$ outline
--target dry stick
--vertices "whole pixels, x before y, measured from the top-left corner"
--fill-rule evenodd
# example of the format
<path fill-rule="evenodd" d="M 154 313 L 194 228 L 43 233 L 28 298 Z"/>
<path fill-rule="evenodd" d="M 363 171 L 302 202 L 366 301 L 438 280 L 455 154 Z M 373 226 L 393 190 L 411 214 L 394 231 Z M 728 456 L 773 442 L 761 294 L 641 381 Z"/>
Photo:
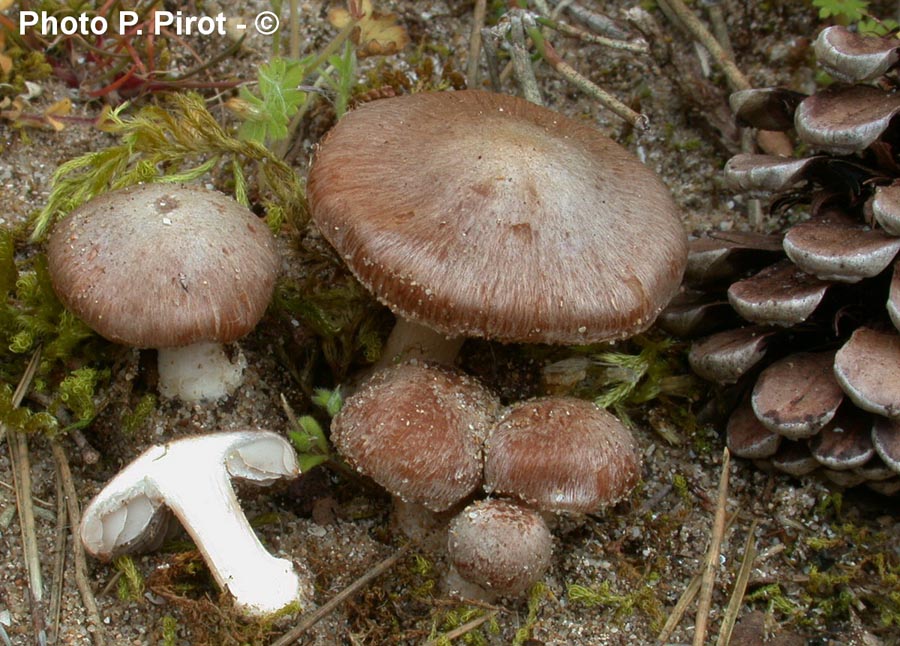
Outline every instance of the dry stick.
<path fill-rule="evenodd" d="M 466 77 L 466 84 L 468 88 L 473 89 L 478 85 L 479 79 L 479 64 L 482 42 L 482 34 L 485 23 L 487 0 L 476 0 L 473 15 L 473 22 L 470 35 Z"/>
<path fill-rule="evenodd" d="M 755 536 L 754 536 L 758 521 L 754 520 L 750 527 L 744 548 L 744 555 L 730 600 L 725 613 L 716 646 L 728 646 L 731 640 L 731 636 L 742 604 L 753 565 L 757 554 Z"/>
<path fill-rule="evenodd" d="M 734 53 L 731 43 L 730 38 L 720 2 L 718 0 L 708 5 L 707 9 L 710 23 L 712 28 L 712 32 L 717 40 L 724 50 L 733 61 Z"/>
<path fill-rule="evenodd" d="M 450 641 L 464 635 L 490 620 L 498 614 L 498 610 L 494 610 L 464 624 L 434 640 L 430 640 L 422 645 L 425 646 L 434 646 L 445 641 Z"/>
<path fill-rule="evenodd" d="M 491 89 L 495 92 L 500 92 L 501 86 L 501 78 L 499 69 L 499 65 L 495 40 L 495 36 L 492 30 L 484 27 L 481 31 L 481 40 L 489 75 L 491 85 Z"/>
<path fill-rule="evenodd" d="M 682 0 L 664 0 L 690 33 L 710 54 L 713 60 L 717 61 L 723 72 L 729 84 L 733 90 L 744 90 L 753 88 L 750 82 L 737 66 L 734 61 L 722 47 L 716 39 L 695 14 L 686 6 Z"/>
<path fill-rule="evenodd" d="M 95 646 L 105 646 L 104 628 L 99 611 L 87 574 L 87 563 L 84 547 L 76 532 L 81 520 L 81 512 L 79 506 L 78 497 L 65 451 L 57 441 L 52 441 L 51 445 L 52 453 L 57 469 L 57 475 L 63 486 L 67 507 L 70 527 L 73 533 L 73 550 L 75 573 L 75 581 L 80 593 L 89 621 L 92 626 L 91 633 Z"/>
<path fill-rule="evenodd" d="M 518 10 L 510 10 L 509 15 L 511 46 L 510 50 L 513 68 L 525 99 L 537 105 L 543 105 L 543 101 L 539 90 L 530 58 L 526 46 L 522 12 Z"/>
<path fill-rule="evenodd" d="M 312 612 L 302 617 L 297 625 L 287 633 L 274 642 L 271 646 L 288 646 L 294 643 L 308 630 L 319 621 L 329 614 L 348 598 L 367 585 L 373 580 L 391 568 L 403 558 L 411 548 L 414 543 L 407 543 L 393 554 L 376 565 L 363 575 L 324 604 Z"/>
<path fill-rule="evenodd" d="M 619 40 L 596 35 L 577 28 L 564 22 L 554 21 L 547 18 L 538 18 L 537 22 L 543 26 L 548 27 L 557 31 L 564 35 L 577 38 L 584 41 L 612 49 L 644 54 L 649 53 L 649 45 L 644 39 L 628 40 Z"/>
<path fill-rule="evenodd" d="M 27 439 L 23 432 L 11 429 L 5 429 L 9 446 L 20 526 L 25 563 L 29 581 L 29 598 L 36 643 L 41 644 L 47 640 L 42 606 L 44 591 L 39 552 L 37 542 L 34 508 L 32 502 L 32 484 Z M 39 364 L 41 348 L 37 347 L 12 397 L 12 406 L 17 409 L 30 386 Z"/>
<path fill-rule="evenodd" d="M 730 453 L 727 447 L 723 450 L 722 471 L 719 484 L 717 504 L 709 547 L 703 573 L 698 603 L 697 617 L 695 623 L 694 646 L 702 646 L 705 640 L 707 626 L 711 605 L 713 589 L 716 577 L 717 562 L 719 558 L 721 543 L 725 531 L 726 521 L 726 509 L 729 473 Z"/>
<path fill-rule="evenodd" d="M 599 102 L 617 115 L 625 120 L 637 130 L 645 130 L 649 125 L 649 119 L 644 115 L 633 110 L 585 77 L 563 60 L 550 43 L 545 41 L 543 45 L 543 54 L 545 59 L 557 73 L 581 90 Z"/>

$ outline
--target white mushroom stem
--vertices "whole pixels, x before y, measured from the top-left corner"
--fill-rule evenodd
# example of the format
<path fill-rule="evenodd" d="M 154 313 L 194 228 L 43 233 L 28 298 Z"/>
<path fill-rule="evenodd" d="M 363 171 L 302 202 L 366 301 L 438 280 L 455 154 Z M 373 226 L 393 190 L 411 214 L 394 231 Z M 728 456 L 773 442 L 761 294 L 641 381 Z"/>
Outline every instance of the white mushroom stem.
<path fill-rule="evenodd" d="M 449 337 L 426 326 L 403 318 L 398 316 L 396 323 L 390 334 L 380 359 L 373 368 L 373 372 L 400 363 L 414 359 L 425 360 L 452 366 L 464 341 L 464 337 Z"/>
<path fill-rule="evenodd" d="M 266 616 L 300 601 L 307 592 L 291 561 L 270 555 L 259 541 L 242 510 L 230 481 L 231 476 L 266 485 L 279 478 L 299 476 L 299 468 L 294 451 L 284 439 L 274 433 L 262 431 L 241 431 L 186 438 L 148 449 L 113 479 L 86 509 L 81 526 L 81 537 L 87 549 L 99 558 L 110 558 L 130 545 L 160 507 L 165 505 L 173 512 L 193 539 L 218 584 L 230 592 L 238 609 L 247 615 Z"/>
<path fill-rule="evenodd" d="M 172 348 L 162 348 L 158 350 L 159 391 L 164 397 L 177 398 L 185 402 L 213 401 L 231 394 L 242 383 L 246 360 L 241 352 L 232 360 L 228 358 L 222 344 L 213 342 L 202 342 L 187 346 Z"/>

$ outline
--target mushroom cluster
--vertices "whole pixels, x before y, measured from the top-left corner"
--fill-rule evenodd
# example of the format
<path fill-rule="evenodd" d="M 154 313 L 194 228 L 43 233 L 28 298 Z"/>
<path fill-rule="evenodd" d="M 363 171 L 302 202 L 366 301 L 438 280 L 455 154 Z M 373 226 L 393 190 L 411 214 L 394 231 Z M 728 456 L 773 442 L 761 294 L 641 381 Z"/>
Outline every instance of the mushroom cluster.
<path fill-rule="evenodd" d="M 55 226 L 48 240 L 47 255 L 50 277 L 60 301 L 91 328 L 110 341 L 138 348 L 158 348 L 159 388 L 163 395 L 189 401 L 214 400 L 231 393 L 241 383 L 246 362 L 240 354 L 230 359 L 223 346 L 250 333 L 268 307 L 280 265 L 271 231 L 248 209 L 222 193 L 191 185 L 145 184 L 106 193 L 82 205 Z"/>
<path fill-rule="evenodd" d="M 640 475 L 640 457 L 632 435 L 615 417 L 589 402 L 568 397 L 549 397 L 517 403 L 501 410 L 498 399 L 472 378 L 448 367 L 413 361 L 380 370 L 349 397 L 332 424 L 332 437 L 338 451 L 361 473 L 372 478 L 395 497 L 395 518 L 403 532 L 439 550 L 445 542 L 452 563 L 464 580 L 482 587 L 479 596 L 519 594 L 544 573 L 550 558 L 551 534 L 540 512 L 594 513 L 616 503 L 633 489 Z M 486 494 L 497 497 L 473 502 L 460 511 L 461 506 Z"/>
<path fill-rule="evenodd" d="M 514 405 L 497 418 L 498 402 L 470 377 L 412 360 L 452 364 L 465 336 L 508 342 L 581 345 L 626 338 L 648 328 L 679 288 L 688 249 L 676 206 L 663 183 L 633 155 L 594 128 L 518 98 L 479 91 L 418 94 L 376 101 L 347 114 L 327 135 L 316 150 L 307 181 L 312 219 L 355 275 L 398 319 L 374 376 L 353 395 L 333 422 L 332 436 L 341 455 L 400 499 L 396 505 L 404 529 L 445 529 L 449 516 L 480 488 L 509 500 L 475 503 L 455 516 L 449 546 L 461 572 L 481 571 L 478 583 L 495 593 L 517 593 L 540 576 L 549 559 L 549 532 L 536 510 L 587 512 L 612 504 L 636 485 L 640 462 L 632 437 L 614 417 L 586 402 L 557 397 Z M 472 564 L 513 562 L 503 551 L 525 535 L 535 539 L 521 550 L 534 556 L 526 570 L 487 570 Z M 512 533 L 504 543 L 493 530 Z"/>
<path fill-rule="evenodd" d="M 730 232 L 692 241 L 686 276 L 686 293 L 659 319 L 674 332 L 706 336 L 693 343 L 689 358 L 696 373 L 720 384 L 737 384 L 740 402 L 727 423 L 727 443 L 734 454 L 760 461 L 797 476 L 817 471 L 843 487 L 864 484 L 887 495 L 900 492 L 900 260 L 900 166 L 898 162 L 900 95 L 895 71 L 900 53 L 896 38 L 864 37 L 840 26 L 824 29 L 814 43 L 818 61 L 838 82 L 810 96 L 779 88 L 743 91 L 731 96 L 732 107 L 740 124 L 772 130 L 792 130 L 808 152 L 802 159 L 743 153 L 729 160 L 724 174 L 732 187 L 756 195 L 770 195 L 775 212 L 791 210 L 808 215 L 788 228 L 782 237 Z"/>

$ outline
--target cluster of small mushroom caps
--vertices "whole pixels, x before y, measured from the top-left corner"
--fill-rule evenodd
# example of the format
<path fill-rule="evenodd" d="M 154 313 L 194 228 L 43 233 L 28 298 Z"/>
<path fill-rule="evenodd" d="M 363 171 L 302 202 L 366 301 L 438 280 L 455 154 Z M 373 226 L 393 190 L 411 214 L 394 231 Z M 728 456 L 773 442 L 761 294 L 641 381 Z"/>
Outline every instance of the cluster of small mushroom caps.
<path fill-rule="evenodd" d="M 900 493 L 900 230 L 900 168 L 896 162 L 900 136 L 895 117 L 900 111 L 897 73 L 900 50 L 896 38 L 865 37 L 838 25 L 822 30 L 815 43 L 816 59 L 838 82 L 810 96 L 779 88 L 741 91 L 730 98 L 739 122 L 766 130 L 792 130 L 811 153 L 801 159 L 748 153 L 731 158 L 726 167 L 726 179 L 734 188 L 756 195 L 771 195 L 776 212 L 808 202 L 810 217 L 788 228 L 784 235 L 728 233 L 692 241 L 686 277 L 688 290 L 660 319 L 671 331 L 705 337 L 694 342 L 689 356 L 694 371 L 714 382 L 737 385 L 736 392 L 747 391 L 727 423 L 727 443 L 733 453 L 798 476 L 817 472 L 845 488 L 862 484 L 887 495 Z"/>
<path fill-rule="evenodd" d="M 646 329 L 678 289 L 686 260 L 686 240 L 676 208 L 662 182 L 632 155 L 591 127 L 516 98 L 477 91 L 411 95 L 372 102 L 346 115 L 321 142 L 309 173 L 308 196 L 315 223 L 363 285 L 398 316 L 381 362 L 333 421 L 332 438 L 341 455 L 396 496 L 406 527 L 419 511 L 455 513 L 481 490 L 489 496 L 455 515 L 448 543 L 459 573 L 494 592 L 519 592 L 541 574 L 549 559 L 550 534 L 538 511 L 596 511 L 628 494 L 639 478 L 641 460 L 632 436 L 613 416 L 582 400 L 549 397 L 501 408 L 497 398 L 474 380 L 449 368 L 465 337 L 478 336 L 504 342 L 584 344 L 621 339 Z M 270 233 L 250 212 L 217 193 L 194 187 L 154 184 L 113 192 L 76 210 L 54 228 L 47 252 L 55 286 L 64 304 L 108 339 L 142 348 L 229 343 L 249 331 L 264 313 L 280 265 Z M 184 438 L 150 449 L 109 483 L 87 509 L 80 533 L 89 550 L 102 558 L 160 541 L 167 506 L 191 533 L 216 578 L 249 614 L 267 614 L 306 597 L 309 588 L 290 561 L 268 555 L 246 523 L 227 476 L 264 482 L 298 475 L 297 459 L 281 436 L 261 430 Z M 191 400 L 215 400 L 237 389 L 242 368 L 214 346 L 200 345 L 170 378 L 168 350 L 159 352 L 161 392 Z M 426 513 L 426 524 L 444 521 Z M 205 377 L 208 363 L 219 377 Z"/>

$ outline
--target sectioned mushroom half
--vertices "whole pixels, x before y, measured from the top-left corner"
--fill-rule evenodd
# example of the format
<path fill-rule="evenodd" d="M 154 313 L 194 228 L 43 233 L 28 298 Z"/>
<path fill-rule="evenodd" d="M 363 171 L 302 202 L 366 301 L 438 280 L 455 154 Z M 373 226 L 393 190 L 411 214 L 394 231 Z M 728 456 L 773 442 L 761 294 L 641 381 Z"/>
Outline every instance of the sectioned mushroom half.
<path fill-rule="evenodd" d="M 480 91 L 417 94 L 371 102 L 346 115 L 321 142 L 309 171 L 308 194 L 313 219 L 359 280 L 399 317 L 398 324 L 386 345 L 383 366 L 399 357 L 418 356 L 445 362 L 452 361 L 465 335 L 510 342 L 581 344 L 625 338 L 648 328 L 677 290 L 686 262 L 686 238 L 674 203 L 662 182 L 632 154 L 588 125 L 514 97 Z"/>
<path fill-rule="evenodd" d="M 297 477 L 300 472 L 295 453 L 289 443 L 275 433 L 264 431 L 237 431 L 190 437 L 151 447 L 113 478 L 86 508 L 80 526 L 81 539 L 90 554 L 105 560 L 154 541 L 146 532 L 158 531 L 165 524 L 158 522 L 165 507 L 175 515 L 194 541 L 218 584 L 232 595 L 237 608 L 248 615 L 265 616 L 302 601 L 311 595 L 311 584 L 299 575 L 291 561 L 271 555 L 261 544 L 243 512 L 230 481 L 231 477 L 266 486 L 279 479 Z"/>
<path fill-rule="evenodd" d="M 164 184 L 144 184 L 104 194 L 79 207 L 54 227 L 48 242 L 47 256 L 52 285 L 63 304 L 102 336 L 114 342 L 139 348 L 159 349 L 160 393 L 187 401 L 214 400 L 231 393 L 241 382 L 245 363 L 241 355 L 234 362 L 226 356 L 222 344 L 233 342 L 251 331 L 263 315 L 271 297 L 280 264 L 269 229 L 252 212 L 224 194 L 196 186 Z"/>

